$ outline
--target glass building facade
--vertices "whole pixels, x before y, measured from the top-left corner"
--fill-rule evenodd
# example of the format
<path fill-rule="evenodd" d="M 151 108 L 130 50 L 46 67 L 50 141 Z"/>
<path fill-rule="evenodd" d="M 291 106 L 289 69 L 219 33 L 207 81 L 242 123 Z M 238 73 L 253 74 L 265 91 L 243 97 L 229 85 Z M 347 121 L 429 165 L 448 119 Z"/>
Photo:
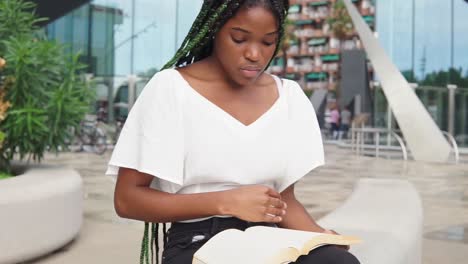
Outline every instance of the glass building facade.
<path fill-rule="evenodd" d="M 70 51 L 82 53 L 84 61 L 91 60 L 93 67 L 89 70 L 97 76 L 105 76 L 110 75 L 123 76 L 143 73 L 153 68 L 160 68 L 174 54 L 176 49 L 183 39 L 200 8 L 203 0 L 182 0 L 178 1 L 152 0 L 93 0 L 90 4 L 86 4 L 47 26 L 46 30 L 50 39 L 55 39 L 69 46 Z"/>
<path fill-rule="evenodd" d="M 185 36 L 200 8 L 203 0 L 92 0 L 92 1 L 48 25 L 46 31 L 50 39 L 55 39 L 66 44 L 69 51 L 82 53 L 82 61 L 89 65 L 88 71 L 93 74 L 97 87 L 98 98 L 96 108 L 109 123 L 119 117 L 125 118 L 129 108 L 153 73 L 164 65 L 173 55 Z M 447 84 L 454 83 L 458 85 L 455 98 L 455 123 L 453 132 L 459 144 L 468 146 L 468 5 L 466 0 L 375 0 L 376 13 L 375 30 L 381 44 L 398 67 L 409 81 L 419 83 L 416 93 L 442 130 L 448 131 L 448 93 Z M 377 87 L 374 91 L 374 125 L 386 127 L 387 105 L 381 90 Z"/>
<path fill-rule="evenodd" d="M 203 0 L 93 0 L 46 26 L 46 32 L 49 38 L 64 43 L 70 52 L 80 52 L 82 62 L 89 65 L 88 72 L 92 74 L 97 86 L 97 97 L 96 110 L 104 116 L 100 117 L 110 122 L 120 117 L 125 118 L 129 108 L 149 78 L 171 58 L 181 43 L 201 7 Z"/>
<path fill-rule="evenodd" d="M 450 68 L 460 69 L 464 76 L 468 76 L 468 58 L 467 54 L 468 40 L 468 3 L 463 0 L 377 0 L 377 29 L 379 40 L 396 65 L 403 71 L 413 71 L 416 79 L 423 80 L 428 74 L 438 71 L 446 71 Z"/>
<path fill-rule="evenodd" d="M 419 83 L 415 91 L 439 127 L 444 131 L 449 131 L 449 119 L 453 118 L 454 122 L 453 134 L 459 145 L 468 147 L 468 3 L 464 0 L 376 0 L 377 16 L 376 28 L 379 40 L 390 57 L 402 72 L 409 82 Z M 387 106 L 384 96 L 380 89 L 375 89 L 375 125 L 385 127 Z M 455 112 L 453 117 L 448 117 L 449 97 L 448 84 L 455 84 L 459 87 L 455 91 Z"/>

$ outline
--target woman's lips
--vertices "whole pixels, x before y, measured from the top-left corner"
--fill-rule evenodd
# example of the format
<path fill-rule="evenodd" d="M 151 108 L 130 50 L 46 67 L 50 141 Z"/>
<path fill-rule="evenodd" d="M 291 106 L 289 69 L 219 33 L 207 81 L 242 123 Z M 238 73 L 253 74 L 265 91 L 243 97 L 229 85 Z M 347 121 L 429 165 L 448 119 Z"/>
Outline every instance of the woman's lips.
<path fill-rule="evenodd" d="M 257 76 L 260 72 L 260 70 L 258 69 L 244 69 L 246 68 L 242 69 L 241 70 L 242 75 L 244 75 L 244 77 L 249 78 L 253 78 Z"/>

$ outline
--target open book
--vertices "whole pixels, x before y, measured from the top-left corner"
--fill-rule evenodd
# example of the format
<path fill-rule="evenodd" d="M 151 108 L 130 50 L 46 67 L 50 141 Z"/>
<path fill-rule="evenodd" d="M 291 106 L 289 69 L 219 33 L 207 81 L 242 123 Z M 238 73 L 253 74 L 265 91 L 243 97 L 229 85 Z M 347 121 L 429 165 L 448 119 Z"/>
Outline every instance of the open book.
<path fill-rule="evenodd" d="M 229 229 L 219 233 L 212 238 L 201 247 L 194 255 L 192 264 L 217 264 L 221 263 L 226 264 L 278 264 L 294 262 L 302 255 L 306 255 L 312 250 L 321 246 L 330 244 L 341 245 L 352 245 L 362 241 L 355 237 L 336 235 L 303 231 L 261 226 L 256 226 L 247 229 L 245 232 L 237 229 Z"/>

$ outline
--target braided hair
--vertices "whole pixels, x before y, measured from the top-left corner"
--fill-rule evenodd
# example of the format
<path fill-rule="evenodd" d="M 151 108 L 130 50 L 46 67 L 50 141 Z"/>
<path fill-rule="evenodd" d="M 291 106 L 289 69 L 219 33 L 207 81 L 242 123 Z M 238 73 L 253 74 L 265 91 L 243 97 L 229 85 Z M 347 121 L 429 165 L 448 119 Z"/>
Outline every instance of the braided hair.
<path fill-rule="evenodd" d="M 270 10 L 277 20 L 279 37 L 277 41 L 275 51 L 267 66 L 269 65 L 278 52 L 284 37 L 285 25 L 289 7 L 289 0 L 204 0 L 202 7 L 200 11 L 182 44 L 173 57 L 163 66 L 162 70 L 174 67 L 181 67 L 204 59 L 211 55 L 215 36 L 225 23 L 234 16 L 241 7 L 251 8 L 260 6 Z M 145 223 L 144 235 L 142 241 L 140 259 L 140 264 L 148 264 L 156 258 L 156 263 L 159 263 L 159 246 L 158 235 L 160 227 L 158 223 Z M 166 223 L 162 223 L 163 243 L 167 243 L 167 228 Z"/>
<path fill-rule="evenodd" d="M 252 7 L 261 6 L 266 8 L 271 11 L 278 21 L 278 28 L 279 36 L 274 55 L 270 61 L 275 57 L 280 48 L 280 43 L 284 36 L 285 23 L 289 6 L 289 0 L 204 0 L 201 10 L 178 51 L 170 61 L 166 63 L 162 69 L 187 65 L 203 59 L 211 55 L 213 48 L 213 41 L 216 34 L 228 20 L 234 16 L 241 7 Z"/>

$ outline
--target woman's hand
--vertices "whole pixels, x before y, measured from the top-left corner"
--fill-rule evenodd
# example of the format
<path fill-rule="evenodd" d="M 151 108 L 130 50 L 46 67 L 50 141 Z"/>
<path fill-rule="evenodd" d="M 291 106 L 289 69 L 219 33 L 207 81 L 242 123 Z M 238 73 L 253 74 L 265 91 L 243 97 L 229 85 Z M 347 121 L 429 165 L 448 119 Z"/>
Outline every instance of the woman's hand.
<path fill-rule="evenodd" d="M 285 202 L 282 201 L 279 193 L 268 187 L 260 185 L 253 185 L 251 186 L 247 186 L 234 189 L 223 192 L 224 194 L 222 201 L 221 209 L 222 215 L 231 215 L 243 220 L 251 222 L 262 222 L 277 223 L 282 221 L 282 216 L 286 214 L 286 210 L 287 206 Z"/>

